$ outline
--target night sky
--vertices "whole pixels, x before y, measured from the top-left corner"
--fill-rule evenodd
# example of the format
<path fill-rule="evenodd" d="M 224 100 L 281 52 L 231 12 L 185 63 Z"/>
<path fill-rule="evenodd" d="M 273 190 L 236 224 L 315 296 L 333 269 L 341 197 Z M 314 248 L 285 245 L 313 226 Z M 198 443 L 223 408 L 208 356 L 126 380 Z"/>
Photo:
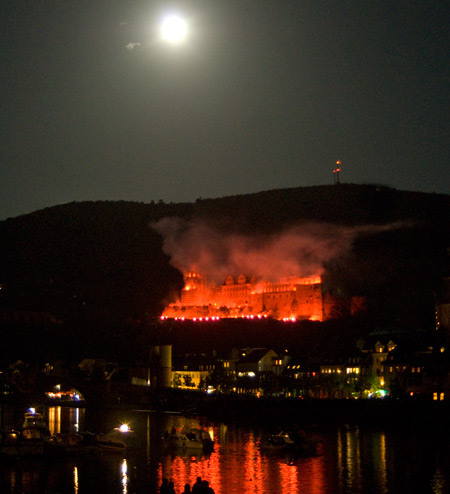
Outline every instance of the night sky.
<path fill-rule="evenodd" d="M 333 184 L 335 163 L 341 159 L 340 181 L 351 183 L 377 183 L 404 190 L 450 193 L 450 35 L 450 1 L 342 0 L 187 0 L 176 3 L 134 0 L 13 0 L 1 2 L 1 75 L 0 220 L 70 201 L 109 200 L 183 202 L 290 187 Z M 160 28 L 163 16 L 176 11 L 187 23 L 186 39 L 176 44 L 161 39 Z"/>

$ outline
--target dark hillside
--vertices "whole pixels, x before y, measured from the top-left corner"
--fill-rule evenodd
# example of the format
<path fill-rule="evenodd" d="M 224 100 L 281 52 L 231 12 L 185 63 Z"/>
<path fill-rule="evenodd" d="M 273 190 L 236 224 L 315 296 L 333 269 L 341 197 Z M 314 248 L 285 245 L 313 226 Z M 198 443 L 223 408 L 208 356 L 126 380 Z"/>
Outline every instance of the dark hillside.
<path fill-rule="evenodd" d="M 243 229 L 257 229 L 266 228 L 275 231 L 290 224 L 313 221 L 343 225 L 378 224 L 410 220 L 427 223 L 442 222 L 450 207 L 450 196 L 416 192 L 398 191 L 384 186 L 340 184 L 339 186 L 322 186 L 265 191 L 249 195 L 234 196 L 217 199 L 198 200 L 193 207 L 193 215 L 213 221 L 229 221 L 230 228 Z"/>
<path fill-rule="evenodd" d="M 162 238 L 150 225 L 164 217 L 176 217 L 204 222 L 223 232 L 276 234 L 288 226 L 314 222 L 351 228 L 358 226 L 377 225 L 384 228 L 363 230 L 356 238 L 350 251 L 325 266 L 324 285 L 327 290 L 341 296 L 366 295 L 373 324 L 393 323 L 410 327 L 432 326 L 434 322 L 434 301 L 440 293 L 442 277 L 447 261 L 447 250 L 450 245 L 450 196 L 399 191 L 379 186 L 342 184 L 338 186 L 326 186 L 267 191 L 253 194 L 215 199 L 198 200 L 194 203 L 181 204 L 114 202 L 87 202 L 64 204 L 0 222 L 0 268 L 2 331 L 10 331 L 13 326 L 11 315 L 15 310 L 14 325 L 25 324 L 25 313 L 31 311 L 49 314 L 72 334 L 84 335 L 86 339 L 94 340 L 93 331 L 104 334 L 104 341 L 115 327 L 118 333 L 131 322 L 135 324 L 159 315 L 162 307 L 182 287 L 182 275 L 170 264 L 170 260 L 162 249 Z"/>
<path fill-rule="evenodd" d="M 151 219 L 145 206 L 139 204 L 98 202 L 94 203 L 75 203 L 48 209 L 1 223 L 0 228 L 2 240 L 1 264 L 2 282 L 4 286 L 3 305 L 11 308 L 51 312 L 58 319 L 77 317 L 105 321 L 142 318 L 147 312 L 161 307 L 165 294 L 182 283 L 181 275 L 169 265 L 169 261 L 162 251 L 160 236 L 148 226 Z"/>

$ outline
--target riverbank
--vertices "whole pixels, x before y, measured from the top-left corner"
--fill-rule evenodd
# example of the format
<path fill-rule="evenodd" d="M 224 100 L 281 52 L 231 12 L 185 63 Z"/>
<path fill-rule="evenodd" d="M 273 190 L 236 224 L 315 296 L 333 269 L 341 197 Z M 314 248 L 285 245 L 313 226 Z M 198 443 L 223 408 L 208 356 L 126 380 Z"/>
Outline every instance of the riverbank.
<path fill-rule="evenodd" d="M 337 425 L 360 426 L 375 428 L 384 427 L 443 428 L 447 422 L 450 415 L 450 403 L 445 401 L 400 400 L 387 398 L 381 399 L 351 400 L 329 399 L 290 399 L 260 398 L 229 394 L 206 395 L 202 393 L 176 390 L 162 390 L 145 395 L 146 399 L 132 399 L 117 401 L 107 401 L 92 403 L 73 403 L 69 405 L 83 408 L 129 410 L 140 410 L 155 413 L 170 413 L 205 417 L 209 419 L 238 424 L 270 424 L 284 428 L 286 424 L 293 426 L 300 424 L 304 427 L 316 425 Z M 67 403 L 51 402 L 40 403 L 41 406 L 67 406 Z M 23 408 L 22 400 L 19 404 L 10 403 L 6 408 L 13 409 Z M 33 402 L 27 406 L 36 406 Z"/>
<path fill-rule="evenodd" d="M 284 428 L 286 423 L 292 426 L 335 425 L 363 426 L 373 428 L 399 427 L 436 429 L 445 428 L 450 414 L 450 402 L 440 401 L 397 399 L 392 398 L 355 400 L 325 399 L 261 398 L 232 394 L 223 394 L 205 395 L 204 393 L 178 390 L 164 390 L 147 395 L 147 400 L 132 403 L 126 402 L 108 406 L 112 408 L 136 408 L 154 412 L 179 413 L 183 415 L 202 416 L 213 420 L 241 424 L 270 424 Z"/>
<path fill-rule="evenodd" d="M 302 400 L 284 399 L 276 400 L 252 399 L 229 396 L 224 396 L 216 398 L 207 399 L 193 407 L 190 413 L 202 415 L 219 420 L 243 423 L 269 423 L 281 425 L 288 423 L 293 424 L 301 424 L 305 426 L 320 425 L 343 425 L 373 427 L 395 427 L 438 428 L 443 427 L 448 421 L 450 410 L 450 404 L 445 402 L 417 401 L 406 401 L 391 399 L 357 400 L 332 400 L 320 399 Z"/>

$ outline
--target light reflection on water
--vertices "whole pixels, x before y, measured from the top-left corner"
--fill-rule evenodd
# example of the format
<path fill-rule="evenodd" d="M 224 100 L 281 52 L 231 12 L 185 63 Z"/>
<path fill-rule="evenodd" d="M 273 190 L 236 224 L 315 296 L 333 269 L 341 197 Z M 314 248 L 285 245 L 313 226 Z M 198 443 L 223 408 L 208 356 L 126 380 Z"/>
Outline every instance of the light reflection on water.
<path fill-rule="evenodd" d="M 87 494 L 92 492 L 129 494 L 156 493 L 164 477 L 173 480 L 177 494 L 183 491 L 185 483 L 193 483 L 198 476 L 207 479 L 217 494 L 348 494 L 414 492 L 442 494 L 450 490 L 450 455 L 444 451 L 438 455 L 434 440 L 424 434 L 364 430 L 356 427 L 339 427 L 319 428 L 307 432 L 316 435 L 320 442 L 319 455 L 311 457 L 296 457 L 262 453 L 257 445 L 263 431 L 253 427 L 239 427 L 228 424 L 207 422 L 175 415 L 160 415 L 141 412 L 105 412 L 93 414 L 84 410 L 53 407 L 47 413 L 51 432 L 82 430 L 106 432 L 123 422 L 129 422 L 139 440 L 138 447 L 124 454 L 94 455 L 0 463 L 0 492 L 32 494 L 37 492 Z M 206 427 L 217 443 L 211 454 L 165 451 L 160 437 L 165 430 L 183 425 Z"/>
<path fill-rule="evenodd" d="M 76 466 L 75 465 L 73 470 L 74 488 L 74 494 L 78 494 L 78 467 Z"/>
<path fill-rule="evenodd" d="M 122 473 L 122 486 L 123 486 L 122 490 L 123 494 L 127 494 L 128 490 L 128 469 L 127 462 L 126 458 L 123 458 L 121 467 Z"/>

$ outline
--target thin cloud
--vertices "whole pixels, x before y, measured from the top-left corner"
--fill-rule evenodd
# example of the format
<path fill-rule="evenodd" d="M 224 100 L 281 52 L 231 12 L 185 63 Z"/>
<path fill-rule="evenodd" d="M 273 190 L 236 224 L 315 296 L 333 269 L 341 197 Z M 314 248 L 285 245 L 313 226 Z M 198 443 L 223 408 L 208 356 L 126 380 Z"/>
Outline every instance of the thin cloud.
<path fill-rule="evenodd" d="M 126 45 L 126 49 L 130 51 L 133 51 L 136 47 L 140 47 L 141 45 L 141 43 L 137 42 L 131 42 Z"/>

